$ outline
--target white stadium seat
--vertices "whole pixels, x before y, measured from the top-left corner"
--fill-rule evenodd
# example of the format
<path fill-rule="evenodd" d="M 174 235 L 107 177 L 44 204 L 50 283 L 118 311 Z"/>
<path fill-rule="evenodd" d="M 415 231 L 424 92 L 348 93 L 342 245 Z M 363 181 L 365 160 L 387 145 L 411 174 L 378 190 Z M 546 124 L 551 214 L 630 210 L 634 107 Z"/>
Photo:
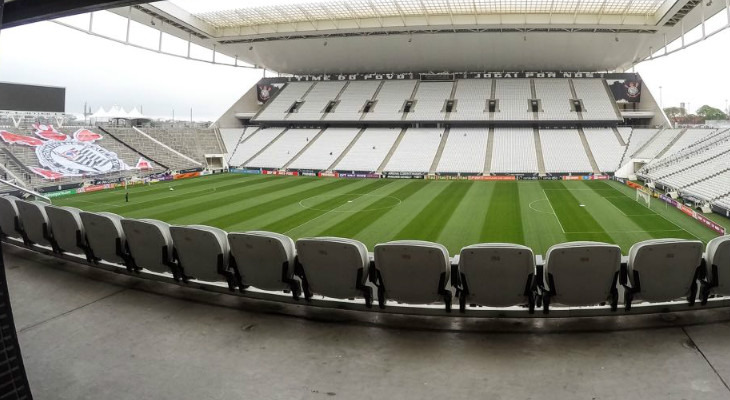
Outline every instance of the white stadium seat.
<path fill-rule="evenodd" d="M 320 237 L 316 238 L 305 238 L 297 240 L 296 245 L 299 262 L 303 269 L 306 285 L 305 290 L 310 294 L 317 294 L 333 298 L 343 299 L 352 298 L 365 298 L 369 307 L 372 300 L 372 292 L 366 284 L 369 277 L 369 258 L 367 248 L 364 244 L 356 240 L 330 237 Z"/>
<path fill-rule="evenodd" d="M 618 298 L 617 286 L 621 262 L 621 250 L 619 246 L 607 243 L 587 242 L 572 242 L 555 245 L 550 248 L 547 253 L 543 270 L 542 285 L 544 292 L 543 302 L 544 310 L 548 311 L 549 304 L 553 302 L 568 306 L 589 306 L 610 302 L 612 309 L 616 309 Z"/>
<path fill-rule="evenodd" d="M 171 226 L 170 229 L 178 259 L 179 266 L 186 277 L 200 281 L 211 282 L 217 282 L 224 281 L 228 283 L 229 289 L 233 290 L 236 284 L 234 274 L 228 269 L 230 254 L 227 233 L 221 229 L 202 225 L 191 225 L 187 226 Z"/>
<path fill-rule="evenodd" d="M 27 238 L 34 244 L 45 246 L 54 246 L 52 238 L 52 233 L 49 219 L 45 210 L 47 204 L 37 201 L 16 200 L 16 204 L 18 209 L 20 220 Z"/>
<path fill-rule="evenodd" d="M 147 219 L 123 219 L 121 223 L 127 242 L 129 250 L 130 258 L 136 268 L 142 268 L 160 274 L 172 274 L 175 280 L 180 280 L 182 277 L 173 261 L 173 243 L 170 231 L 170 225 L 165 222 Z"/>
<path fill-rule="evenodd" d="M 650 302 L 666 302 L 685 297 L 690 304 L 694 304 L 697 287 L 698 271 L 701 265 L 703 248 L 702 242 L 695 240 L 667 239 L 653 239 L 634 244 L 630 249 L 628 265 L 628 277 L 632 290 L 632 295 L 637 294 L 644 300 Z"/>
<path fill-rule="evenodd" d="M 124 265 L 131 270 L 131 266 L 127 263 L 126 250 L 126 236 L 123 231 L 121 223 L 122 219 L 119 215 L 107 212 L 103 212 L 95 213 L 82 211 L 80 214 L 84 227 L 86 235 L 86 240 L 89 246 L 94 261 L 103 260 L 111 263 L 115 263 Z"/>
<path fill-rule="evenodd" d="M 0 233 L 9 237 L 17 239 L 23 239 L 23 231 L 21 222 L 19 218 L 19 212 L 16 203 L 17 198 L 10 196 L 1 195 L 0 198 Z"/>
<path fill-rule="evenodd" d="M 531 249 L 520 245 L 497 243 L 486 243 L 467 246 L 462 249 L 459 256 L 460 292 L 460 305 L 463 313 L 467 304 L 472 304 L 495 307 L 506 307 L 527 304 L 532 313 L 534 306 L 533 286 L 535 275 L 535 258 Z"/>
<path fill-rule="evenodd" d="M 711 240 L 707 245 L 705 258 L 706 264 L 706 274 L 705 287 L 707 288 L 702 295 L 703 302 L 707 302 L 707 296 L 710 290 L 715 293 L 721 295 L 726 296 L 730 295 L 730 235 L 725 235 Z"/>
<path fill-rule="evenodd" d="M 451 266 L 448 252 L 444 245 L 425 241 L 407 240 L 399 240 L 376 245 L 374 249 L 375 263 L 378 275 L 379 299 L 382 308 L 386 299 L 409 304 L 429 304 L 444 301 L 447 311 L 451 311 L 451 302 L 453 295 L 453 290 L 451 282 Z"/>
<path fill-rule="evenodd" d="M 239 283 L 242 287 L 251 286 L 260 289 L 272 291 L 279 291 L 292 290 L 293 296 L 297 299 L 301 291 L 300 284 L 294 279 L 295 261 L 295 250 L 294 241 L 287 236 L 277 233 L 258 231 L 250 231 L 243 233 L 229 233 L 228 238 L 232 259 L 240 276 Z"/>
<path fill-rule="evenodd" d="M 50 205 L 45 207 L 52 231 L 52 236 L 58 247 L 58 251 L 88 255 L 88 246 L 86 242 L 85 230 L 80 216 L 81 210 L 76 208 L 55 206 Z"/>

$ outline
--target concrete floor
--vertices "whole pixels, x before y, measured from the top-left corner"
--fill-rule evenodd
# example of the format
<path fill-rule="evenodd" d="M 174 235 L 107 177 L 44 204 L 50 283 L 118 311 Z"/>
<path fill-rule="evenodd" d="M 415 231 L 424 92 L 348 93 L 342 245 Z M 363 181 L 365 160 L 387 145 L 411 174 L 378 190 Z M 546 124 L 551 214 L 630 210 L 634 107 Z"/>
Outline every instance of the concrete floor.
<path fill-rule="evenodd" d="M 171 288 L 172 295 L 155 293 L 145 282 L 5 246 L 9 285 L 20 342 L 35 399 L 328 399 L 454 399 L 730 399 L 730 322 L 710 322 L 681 326 L 590 332 L 568 332 L 544 329 L 536 333 L 502 333 L 401 329 L 355 323 L 326 322 L 219 306 L 189 299 L 181 288 Z M 730 311 L 721 310 L 719 319 L 730 321 Z"/>

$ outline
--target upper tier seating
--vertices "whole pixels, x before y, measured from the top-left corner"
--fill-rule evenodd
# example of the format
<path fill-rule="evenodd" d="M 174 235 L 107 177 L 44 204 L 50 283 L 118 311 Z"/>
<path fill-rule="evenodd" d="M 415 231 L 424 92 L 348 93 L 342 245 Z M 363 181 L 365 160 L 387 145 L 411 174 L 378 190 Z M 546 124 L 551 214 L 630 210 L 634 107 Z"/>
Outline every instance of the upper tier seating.
<path fill-rule="evenodd" d="M 394 172 L 428 172 L 433 162 L 445 129 L 437 128 L 412 128 L 407 130 L 402 140 L 385 167 L 383 171 Z"/>
<path fill-rule="evenodd" d="M 489 132 L 488 128 L 451 128 L 437 168 L 435 172 L 442 173 L 483 173 L 486 156 L 486 150 Z"/>
<path fill-rule="evenodd" d="M 384 81 L 376 98 L 376 102 L 370 112 L 366 114 L 364 120 L 400 121 L 403 117 L 405 102 L 411 98 L 415 87 L 418 81 L 414 80 L 406 80 L 402 81 Z"/>
<path fill-rule="evenodd" d="M 534 81 L 536 97 L 541 101 L 542 110 L 539 114 L 539 120 L 578 120 L 578 112 L 572 111 L 570 102 L 572 95 L 570 87 L 570 82 L 566 79 L 537 79 Z"/>
<path fill-rule="evenodd" d="M 288 112 L 297 101 L 303 100 L 304 96 L 314 83 L 311 82 L 289 82 L 277 93 L 275 97 L 268 101 L 260 113 L 253 118 L 262 121 L 271 120 L 284 120 L 288 116 Z"/>
<path fill-rule="evenodd" d="M 401 132 L 401 128 L 367 128 L 346 154 L 333 169 L 340 171 L 354 171 L 369 172 L 376 171 L 387 155 Z"/>
<path fill-rule="evenodd" d="M 382 83 L 381 81 L 350 81 L 340 96 L 339 102 L 332 111 L 325 116 L 325 120 L 330 121 L 354 121 L 359 120 L 362 116 L 362 111 L 367 101 L 370 101 Z"/>
<path fill-rule="evenodd" d="M 608 128 L 584 128 L 584 133 L 596 162 L 601 172 L 614 172 L 619 168 L 622 157 L 626 147 L 620 144 L 612 129 Z"/>
<path fill-rule="evenodd" d="M 317 121 L 323 118 L 327 105 L 336 98 L 346 83 L 339 80 L 335 82 L 316 82 L 312 88 L 304 99 L 302 104 L 297 111 L 288 115 L 286 120 L 307 121 Z"/>
<path fill-rule="evenodd" d="M 449 117 L 450 120 L 473 120 L 480 121 L 489 120 L 490 116 L 487 103 L 487 99 L 491 99 L 492 84 L 493 80 L 489 79 L 475 80 L 456 80 L 457 87 L 454 96 L 455 106 Z"/>
<path fill-rule="evenodd" d="M 320 131 L 320 129 L 289 129 L 281 135 L 281 137 L 275 141 L 268 147 L 245 165 L 251 167 L 270 168 L 282 168 L 300 151 L 314 139 Z"/>
<path fill-rule="evenodd" d="M 494 112 L 494 120 L 529 121 L 533 120 L 533 112 L 530 111 L 529 99 L 532 98 L 530 83 L 531 79 L 506 79 L 502 80 L 496 80 L 496 85 L 495 98 L 498 99 L 498 112 Z"/>
<path fill-rule="evenodd" d="M 535 147 L 534 132 L 532 128 L 495 128 L 494 132 L 491 171 L 493 173 L 538 173 L 538 165 Z"/>
<path fill-rule="evenodd" d="M 294 169 L 302 169 L 325 170 L 329 168 L 337 159 L 357 135 L 360 130 L 359 128 L 328 128 L 321 134 L 319 138 L 296 159 L 287 167 Z"/>
<path fill-rule="evenodd" d="M 406 119 L 412 121 L 445 120 L 447 116 L 446 109 L 446 101 L 450 98 L 454 84 L 453 82 L 421 82 L 414 97 L 414 103 L 412 112 L 406 114 Z"/>
<path fill-rule="evenodd" d="M 622 119 L 617 115 L 613 99 L 609 95 L 604 84 L 604 79 L 571 79 L 577 98 L 581 100 L 583 105 L 582 115 L 584 120 L 592 120 L 615 121 Z M 628 133 L 624 138 L 625 142 L 628 138 Z"/>
<path fill-rule="evenodd" d="M 593 170 L 580 138 L 578 131 L 573 129 L 540 129 L 540 135 L 546 172 L 551 173 L 589 173 Z"/>

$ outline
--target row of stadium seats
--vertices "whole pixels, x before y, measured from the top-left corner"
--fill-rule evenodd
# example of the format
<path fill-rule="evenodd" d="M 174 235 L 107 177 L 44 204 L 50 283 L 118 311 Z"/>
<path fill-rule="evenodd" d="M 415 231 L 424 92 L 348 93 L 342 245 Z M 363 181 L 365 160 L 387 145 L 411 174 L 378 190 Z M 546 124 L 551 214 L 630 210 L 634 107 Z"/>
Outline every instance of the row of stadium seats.
<path fill-rule="evenodd" d="M 701 241 L 670 239 L 649 240 L 635 244 L 624 263 L 619 246 L 597 242 L 575 242 L 556 245 L 549 249 L 541 265 L 529 247 L 510 244 L 479 244 L 466 247 L 453 259 L 442 244 L 419 241 L 395 241 L 376 245 L 372 256 L 365 245 L 355 240 L 329 237 L 299 239 L 295 242 L 285 235 L 260 231 L 228 233 L 220 229 L 201 225 L 173 226 L 160 221 L 141 219 L 126 219 L 111 213 L 95 213 L 2 196 L 0 200 L 0 232 L 5 236 L 22 240 L 28 245 L 50 246 L 57 253 L 83 254 L 91 262 L 103 261 L 123 265 L 131 272 L 162 274 L 184 284 L 200 282 L 225 283 L 231 291 L 260 290 L 291 293 L 294 298 L 320 296 L 331 299 L 362 299 L 369 307 L 377 297 L 378 306 L 385 308 L 389 301 L 414 305 L 441 304 L 450 312 L 452 300 L 458 299 L 461 312 L 469 305 L 492 307 L 524 306 L 531 311 L 540 306 L 547 314 L 551 304 L 573 307 L 608 305 L 615 311 L 620 303 L 619 294 L 623 291 L 623 304 L 628 311 L 634 299 L 652 303 L 681 300 L 693 305 L 698 298 L 704 305 L 710 295 L 730 295 L 730 235 L 709 241 L 704 255 Z"/>
<path fill-rule="evenodd" d="M 564 121 L 590 120 L 599 121 L 620 121 L 614 102 L 601 79 L 498 79 L 492 80 L 462 79 L 451 82 L 421 82 L 413 80 L 379 81 L 348 81 L 290 82 L 255 116 L 254 121 L 443 121 L 450 120 L 473 121 L 495 120 L 502 121 L 530 121 L 537 120 Z M 533 111 L 530 100 L 538 100 L 542 106 Z M 572 104 L 575 99 L 582 105 L 579 113 Z M 490 111 L 490 100 L 495 104 Z"/>

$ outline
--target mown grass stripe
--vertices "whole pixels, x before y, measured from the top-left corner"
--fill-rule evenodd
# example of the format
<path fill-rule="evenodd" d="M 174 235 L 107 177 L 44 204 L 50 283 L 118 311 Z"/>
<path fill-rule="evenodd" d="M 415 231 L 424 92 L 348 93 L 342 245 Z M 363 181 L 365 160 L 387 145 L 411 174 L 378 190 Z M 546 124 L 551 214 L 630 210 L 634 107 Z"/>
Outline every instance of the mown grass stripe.
<path fill-rule="evenodd" d="M 565 233 L 566 238 L 570 241 L 579 241 L 583 240 L 613 243 L 612 238 L 605 231 L 602 227 L 584 207 L 580 207 L 580 203 L 571 192 L 570 190 L 548 190 L 551 189 L 565 189 L 563 182 L 557 182 L 541 181 L 540 183 L 554 211 L 560 222 Z"/>
<path fill-rule="evenodd" d="M 235 225 L 241 224 L 250 219 L 264 215 L 275 215 L 279 209 L 295 204 L 301 200 L 307 198 L 358 183 L 360 181 L 354 180 L 332 180 L 316 187 L 301 191 L 255 206 L 225 214 L 220 216 L 202 221 L 203 224 L 219 227 L 223 230 Z M 250 200 L 253 197 L 247 196 L 246 200 Z M 294 178 L 291 180 L 297 180 L 302 178 Z M 320 181 L 310 181 L 308 182 L 322 182 Z M 259 197 L 264 194 L 254 196 Z M 262 229 L 257 227 L 256 229 Z"/>
<path fill-rule="evenodd" d="M 494 187 L 491 198 L 485 204 L 488 208 L 487 212 L 483 221 L 480 237 L 480 241 L 485 242 L 502 242 L 520 244 L 524 244 L 524 236 L 522 220 L 522 215 L 520 207 L 520 196 L 517 182 L 501 182 Z"/>
<path fill-rule="evenodd" d="M 369 193 L 393 182 L 385 180 L 377 180 L 369 182 L 362 186 L 322 201 L 313 204 L 313 208 L 306 208 L 290 216 L 275 221 L 261 228 L 264 230 L 283 233 L 330 212 L 345 204 L 356 196 Z"/>
<path fill-rule="evenodd" d="M 433 241 L 437 238 L 471 186 L 474 182 L 451 182 L 435 197 L 395 236 L 395 240 L 402 239 L 425 240 Z"/>

